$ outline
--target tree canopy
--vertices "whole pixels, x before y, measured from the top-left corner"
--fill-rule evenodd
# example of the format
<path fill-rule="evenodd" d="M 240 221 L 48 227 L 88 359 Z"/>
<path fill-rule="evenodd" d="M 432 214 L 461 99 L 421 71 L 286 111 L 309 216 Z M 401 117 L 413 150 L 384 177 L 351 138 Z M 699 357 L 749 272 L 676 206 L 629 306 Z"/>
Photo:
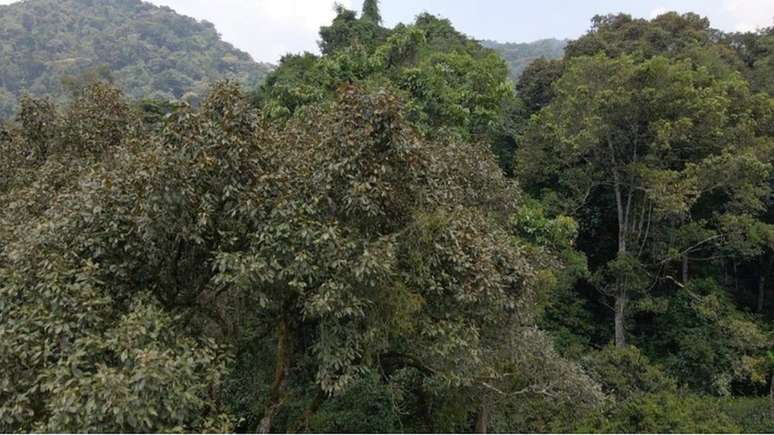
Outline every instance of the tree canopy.
<path fill-rule="evenodd" d="M 365 1 L 361 14 L 338 5 L 333 23 L 320 29 L 320 54 L 287 55 L 261 85 L 246 85 L 242 79 L 213 82 L 201 99 L 154 98 L 123 92 L 115 72 L 101 67 L 67 78 L 49 96 L 21 96 L 15 116 L 0 124 L 0 432 L 767 432 L 774 425 L 774 213 L 772 207 L 774 104 L 768 81 L 770 29 L 744 34 L 723 34 L 698 15 L 667 13 L 649 21 L 618 15 L 594 17 L 590 32 L 567 45 L 566 57 L 532 61 L 515 84 L 509 77 L 507 61 L 437 16 L 422 13 L 413 23 L 384 28 L 377 1 Z M 119 2 L 71 1 L 113 11 Z M 137 2 L 138 13 L 168 14 Z"/>

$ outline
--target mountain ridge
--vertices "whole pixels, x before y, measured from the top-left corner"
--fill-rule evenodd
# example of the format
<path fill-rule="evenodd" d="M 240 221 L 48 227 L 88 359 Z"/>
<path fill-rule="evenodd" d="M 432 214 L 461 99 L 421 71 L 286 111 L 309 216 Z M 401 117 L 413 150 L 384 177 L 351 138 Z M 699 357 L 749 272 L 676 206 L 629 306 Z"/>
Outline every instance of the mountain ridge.
<path fill-rule="evenodd" d="M 490 40 L 481 40 L 479 41 L 483 46 L 497 51 L 507 61 L 510 71 L 511 79 L 517 81 L 527 66 L 535 60 L 542 58 L 549 60 L 562 58 L 564 54 L 564 50 L 570 40 L 566 39 L 562 40 L 554 38 L 546 38 L 528 42 L 502 42 Z"/>
<path fill-rule="evenodd" d="M 21 95 L 52 95 L 57 99 L 64 99 L 68 92 L 63 80 L 100 70 L 109 72 L 115 83 L 131 97 L 142 98 L 178 99 L 191 92 L 199 94 L 215 79 L 230 78 L 254 86 L 273 68 L 270 64 L 257 62 L 247 53 L 222 40 L 213 24 L 183 15 L 166 6 L 158 6 L 139 0 L 24 0 L 0 7 L 0 116 L 11 116 Z"/>

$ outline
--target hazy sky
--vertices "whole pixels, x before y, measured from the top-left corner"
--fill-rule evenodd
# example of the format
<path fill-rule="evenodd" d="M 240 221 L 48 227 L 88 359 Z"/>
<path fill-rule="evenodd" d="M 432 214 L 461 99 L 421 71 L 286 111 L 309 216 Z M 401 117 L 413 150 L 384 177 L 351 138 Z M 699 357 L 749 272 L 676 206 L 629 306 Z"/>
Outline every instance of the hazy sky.
<path fill-rule="evenodd" d="M 458 29 L 476 38 L 515 42 L 525 42 L 548 37 L 575 38 L 585 32 L 593 15 L 620 12 L 626 12 L 639 17 L 653 17 L 664 11 L 675 10 L 681 12 L 692 11 L 709 18 L 714 27 L 729 31 L 749 30 L 774 24 L 774 0 L 517 0 L 381 0 L 382 14 L 386 25 L 391 26 L 399 22 L 410 22 L 418 14 L 425 11 L 450 19 Z M 332 0 L 150 0 L 153 4 L 166 5 L 183 14 L 213 22 L 225 40 L 248 52 L 258 61 L 276 62 L 282 54 L 289 52 L 317 51 L 318 27 L 330 22 L 334 15 Z M 359 10 L 363 0 L 338 0 L 345 6 Z M 14 0 L 0 0 L 0 4 L 14 3 Z"/>

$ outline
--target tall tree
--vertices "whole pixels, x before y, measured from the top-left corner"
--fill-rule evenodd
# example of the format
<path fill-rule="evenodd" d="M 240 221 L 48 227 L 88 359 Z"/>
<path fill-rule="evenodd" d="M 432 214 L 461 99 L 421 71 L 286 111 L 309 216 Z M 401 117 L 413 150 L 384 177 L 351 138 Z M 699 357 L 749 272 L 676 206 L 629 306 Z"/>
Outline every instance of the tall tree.
<path fill-rule="evenodd" d="M 694 249 L 718 238 L 712 235 L 689 246 L 663 245 L 665 230 L 692 222 L 694 205 L 710 195 L 721 195 L 725 202 L 715 207 L 717 213 L 761 210 L 762 200 L 768 192 L 767 179 L 770 167 L 764 160 L 755 120 L 756 100 L 750 93 L 747 84 L 737 76 L 714 77 L 705 69 L 695 69 L 689 61 L 674 62 L 659 56 L 640 63 L 628 56 L 611 59 L 599 56 L 574 58 L 555 87 L 556 98 L 531 121 L 517 158 L 518 172 L 534 190 L 547 189 L 559 194 L 567 207 L 597 207 L 602 215 L 612 216 L 615 252 L 597 268 L 597 286 L 611 296 L 614 302 L 615 344 L 623 347 L 626 342 L 625 326 L 627 307 L 631 299 L 647 291 L 654 279 L 663 279 L 663 269 L 654 266 L 676 261 Z M 722 115 L 728 110 L 737 114 L 733 119 Z"/>
<path fill-rule="evenodd" d="M 362 11 L 361 19 L 366 20 L 375 24 L 382 24 L 382 19 L 379 7 L 379 0 L 364 0 Z"/>

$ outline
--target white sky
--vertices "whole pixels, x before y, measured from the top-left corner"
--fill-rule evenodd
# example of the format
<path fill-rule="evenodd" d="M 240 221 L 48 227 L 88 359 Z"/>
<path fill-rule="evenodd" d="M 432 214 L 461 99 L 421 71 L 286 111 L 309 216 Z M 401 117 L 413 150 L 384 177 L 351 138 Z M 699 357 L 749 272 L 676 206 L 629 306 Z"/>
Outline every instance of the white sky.
<path fill-rule="evenodd" d="M 709 18 L 713 26 L 726 31 L 749 30 L 774 25 L 774 0 L 499 0 L 381 0 L 382 13 L 386 25 L 391 26 L 399 22 L 410 22 L 418 14 L 425 11 L 449 18 L 458 29 L 478 39 L 491 39 L 507 42 L 525 42 L 547 37 L 576 38 L 588 29 L 591 16 L 598 14 L 626 12 L 638 17 L 651 18 L 664 11 L 673 10 L 680 12 L 692 11 Z M 213 23 L 226 41 L 251 54 L 255 60 L 276 63 L 283 54 L 307 51 L 317 52 L 318 27 L 328 24 L 334 16 L 332 0 L 148 0 L 153 4 L 168 6 L 180 13 Z M 363 0 L 338 0 L 346 7 L 359 10 Z M 10 4 L 16 0 L 0 0 L 0 4 Z"/>

